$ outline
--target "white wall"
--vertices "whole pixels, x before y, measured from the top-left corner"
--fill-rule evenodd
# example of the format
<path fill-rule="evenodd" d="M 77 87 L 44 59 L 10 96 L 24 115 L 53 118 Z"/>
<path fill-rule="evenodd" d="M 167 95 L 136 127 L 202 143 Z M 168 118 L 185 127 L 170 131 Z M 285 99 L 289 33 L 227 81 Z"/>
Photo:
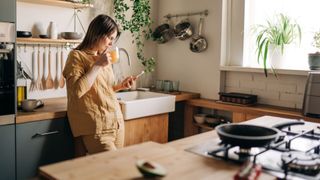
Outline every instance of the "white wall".
<path fill-rule="evenodd" d="M 302 108 L 303 98 L 307 76 L 289 75 L 285 75 L 279 74 L 277 80 L 274 75 L 270 75 L 266 78 L 263 73 L 257 73 L 235 72 L 226 72 L 226 80 L 225 78 L 226 86 L 226 92 L 236 92 L 252 94 L 258 95 L 258 103 L 271 105 L 285 107 L 300 109 Z"/>
<path fill-rule="evenodd" d="M 72 19 L 73 13 L 73 9 L 54 6 L 41 5 L 29 3 L 17 2 L 17 30 L 32 31 L 34 24 L 39 22 L 43 24 L 44 28 L 47 29 L 50 21 L 54 21 L 57 24 L 58 32 L 69 31 L 73 31 L 73 23 Z M 131 43 L 132 39 L 130 33 L 124 31 L 118 41 L 118 46 L 126 49 L 131 57 L 132 64 L 130 68 L 125 60 L 120 63 L 123 76 L 134 75 L 139 73 L 143 68 L 142 66 L 136 57 L 136 47 Z M 112 10 L 113 12 L 112 0 L 94 0 L 94 8 L 86 9 L 79 13 L 80 18 L 86 30 L 91 20 L 98 14 L 103 13 L 113 16 Z M 28 92 L 28 98 L 46 98 L 66 96 L 65 88 L 61 89 L 59 89 Z M 19 57 L 26 63 L 30 70 L 32 70 L 32 65 L 31 54 L 33 49 L 32 46 L 27 46 L 26 48 L 22 45 L 18 52 Z M 152 42 L 146 42 L 146 55 L 156 57 L 156 44 Z M 55 58 L 56 48 L 52 48 L 52 52 L 51 73 L 54 78 L 56 75 L 56 65 Z M 145 75 L 140 78 L 140 84 L 138 81 L 138 85 L 150 85 L 152 76 L 150 75 Z M 156 20 L 157 18 L 157 1 L 151 1 L 152 18 Z M 64 57 L 67 58 L 68 50 L 64 48 Z M 77 24 L 77 28 L 78 32 L 82 32 L 80 24 Z M 44 72 L 46 77 L 48 73 L 46 69 Z M 41 54 L 43 54 L 43 48 L 40 48 Z M 48 46 L 46 51 L 48 52 Z M 26 52 L 23 50 L 26 49 Z"/>
<path fill-rule="evenodd" d="M 190 39 L 183 41 L 176 39 L 174 39 L 164 44 L 159 44 L 157 47 L 157 65 L 156 78 L 164 80 L 180 80 L 180 90 L 195 92 L 199 92 L 203 98 L 217 99 L 220 86 L 220 72 L 219 72 L 220 56 L 221 32 L 222 0 L 161 0 L 159 3 L 158 11 L 159 24 L 163 23 L 164 19 L 163 16 L 169 13 L 171 14 L 188 13 L 202 11 L 206 9 L 209 9 L 209 14 L 205 19 L 202 35 L 208 40 L 208 48 L 206 51 L 199 53 L 194 53 L 189 50 L 189 45 Z M 198 28 L 199 16 L 193 16 L 189 18 L 197 34 Z M 182 18 L 178 19 L 173 18 L 171 22 L 173 26 Z"/>

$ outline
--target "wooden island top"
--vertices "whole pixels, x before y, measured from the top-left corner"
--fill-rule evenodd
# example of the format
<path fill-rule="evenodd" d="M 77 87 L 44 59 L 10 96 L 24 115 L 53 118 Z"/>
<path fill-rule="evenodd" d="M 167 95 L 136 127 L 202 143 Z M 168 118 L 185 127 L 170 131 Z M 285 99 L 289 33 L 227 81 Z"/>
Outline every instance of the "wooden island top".
<path fill-rule="evenodd" d="M 240 166 L 232 163 L 212 158 L 208 158 L 185 151 L 186 148 L 189 148 L 212 140 L 218 138 L 215 130 L 181 139 L 165 144 L 160 144 L 152 142 L 148 142 L 141 144 L 131 146 L 112 152 L 106 152 L 66 161 L 58 163 L 40 167 L 40 175 L 46 179 L 75 179 L 79 180 L 84 179 L 144 179 L 135 166 L 136 160 L 143 159 L 159 163 L 167 169 L 167 175 L 162 179 L 233 179 L 234 174 L 239 170 Z M 280 122 L 293 121 L 289 119 L 268 116 L 264 116 L 259 118 L 245 122 L 246 123 L 260 125 L 271 126 Z M 275 179 L 274 177 L 266 173 L 262 173 L 259 178 L 260 180 L 269 179 Z M 310 123 L 311 128 L 320 124 Z"/>

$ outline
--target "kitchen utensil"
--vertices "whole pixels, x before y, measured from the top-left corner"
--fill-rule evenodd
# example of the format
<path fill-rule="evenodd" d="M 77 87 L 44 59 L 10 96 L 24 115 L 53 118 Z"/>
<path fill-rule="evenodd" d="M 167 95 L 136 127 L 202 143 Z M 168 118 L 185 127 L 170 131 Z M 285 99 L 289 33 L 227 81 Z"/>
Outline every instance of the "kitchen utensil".
<path fill-rule="evenodd" d="M 273 128 L 254 125 L 242 124 L 224 124 L 218 125 L 215 129 L 219 137 L 223 143 L 232 145 L 233 146 L 240 146 L 241 148 L 262 147 L 268 145 L 273 141 L 277 140 L 278 141 L 282 134 L 279 129 L 281 129 L 288 126 L 295 125 L 300 125 L 305 123 L 302 121 L 298 121 L 296 122 L 292 122 L 279 124 L 272 127 Z"/>
<path fill-rule="evenodd" d="M 17 31 L 17 37 L 28 38 L 28 37 L 32 37 L 32 33 L 29 31 Z"/>
<path fill-rule="evenodd" d="M 49 44 L 48 62 L 48 75 L 46 79 L 46 89 L 52 89 L 54 85 L 52 84 L 54 83 L 52 78 L 51 71 L 51 48 Z"/>
<path fill-rule="evenodd" d="M 38 90 L 37 81 L 36 82 L 37 77 L 36 74 L 37 64 L 36 53 L 34 48 L 33 46 L 32 59 L 32 76 L 33 76 L 30 86 L 30 91 L 33 91 Z"/>
<path fill-rule="evenodd" d="M 162 24 L 156 28 L 154 32 L 152 34 L 153 40 L 159 43 L 160 44 L 166 43 L 167 42 L 172 39 L 172 38 L 174 35 L 174 31 L 170 26 L 168 23 L 163 23 L 165 24 Z"/>
<path fill-rule="evenodd" d="M 37 73 L 37 77 L 36 84 L 37 84 L 36 86 L 38 90 L 42 90 L 43 88 L 41 76 L 40 72 L 41 68 L 40 63 L 40 48 L 38 45 L 37 60 L 37 68 L 38 66 Z"/>
<path fill-rule="evenodd" d="M 187 20 L 182 21 L 176 25 L 175 25 L 174 29 L 175 35 L 175 37 L 181 40 L 185 40 L 189 38 L 193 35 L 193 30 L 192 26 L 190 22 L 188 22 L 188 18 Z"/>
<path fill-rule="evenodd" d="M 59 55 L 60 55 L 58 50 L 58 46 L 56 49 L 56 53 L 55 57 L 56 57 L 55 65 L 57 66 L 55 66 L 56 72 L 55 70 L 56 74 L 54 80 L 54 87 L 56 90 L 59 86 L 59 78 L 60 80 L 59 76 L 61 73 L 61 69 L 59 65 L 60 65 Z"/>
<path fill-rule="evenodd" d="M 198 35 L 192 38 L 190 44 L 190 50 L 193 52 L 198 53 L 203 51 L 207 49 L 207 40 L 201 35 L 202 31 L 202 28 L 204 19 L 202 16 L 200 19 L 198 30 Z"/>
<path fill-rule="evenodd" d="M 63 47 L 61 47 L 60 58 L 61 73 L 59 83 L 59 87 L 62 88 L 63 88 L 65 84 L 65 80 L 63 76 L 63 72 L 62 74 L 64 67 L 64 60 Z"/>

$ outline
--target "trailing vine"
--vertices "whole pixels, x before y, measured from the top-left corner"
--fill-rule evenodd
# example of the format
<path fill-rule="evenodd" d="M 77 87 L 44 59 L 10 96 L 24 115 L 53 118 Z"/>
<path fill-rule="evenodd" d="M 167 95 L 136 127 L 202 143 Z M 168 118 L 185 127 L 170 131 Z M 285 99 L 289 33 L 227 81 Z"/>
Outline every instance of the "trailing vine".
<path fill-rule="evenodd" d="M 147 40 L 151 38 L 152 31 L 151 28 L 152 21 L 150 17 L 150 11 L 151 9 L 149 0 L 129 0 L 133 4 L 128 4 L 123 0 L 113 0 L 114 6 L 114 13 L 116 21 L 120 24 L 123 31 L 129 31 L 132 35 L 133 39 L 132 43 L 136 45 L 137 51 L 137 57 L 141 63 L 144 67 L 146 72 L 150 72 L 154 70 L 155 65 L 155 61 L 154 57 L 146 58 L 143 51 L 144 45 L 144 40 Z M 132 15 L 129 20 L 126 16 L 126 12 L 132 9 Z"/>

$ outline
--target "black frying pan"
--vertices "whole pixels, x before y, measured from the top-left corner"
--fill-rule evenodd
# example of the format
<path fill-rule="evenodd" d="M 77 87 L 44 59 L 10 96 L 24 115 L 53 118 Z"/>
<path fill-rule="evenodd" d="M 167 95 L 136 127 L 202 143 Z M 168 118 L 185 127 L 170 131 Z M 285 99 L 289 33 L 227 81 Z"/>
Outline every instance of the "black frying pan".
<path fill-rule="evenodd" d="M 242 148 L 261 147 L 269 145 L 269 144 L 277 139 L 282 134 L 280 130 L 279 129 L 292 125 L 304 124 L 304 122 L 302 121 L 297 121 L 295 122 L 283 123 L 275 125 L 272 128 L 254 125 L 242 124 L 224 124 L 220 125 L 215 128 L 219 136 L 223 143 L 228 144 L 235 146 L 239 146 Z"/>

